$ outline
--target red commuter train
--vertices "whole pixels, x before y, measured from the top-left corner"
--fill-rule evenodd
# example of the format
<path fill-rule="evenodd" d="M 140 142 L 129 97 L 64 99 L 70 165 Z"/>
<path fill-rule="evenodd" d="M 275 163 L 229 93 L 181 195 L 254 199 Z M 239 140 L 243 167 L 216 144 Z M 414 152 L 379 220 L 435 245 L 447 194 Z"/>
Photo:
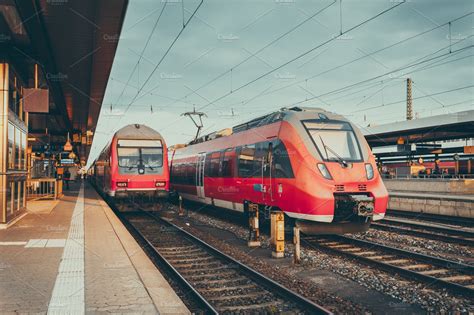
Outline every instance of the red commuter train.
<path fill-rule="evenodd" d="M 294 107 L 276 112 L 223 131 L 204 136 L 173 152 L 171 164 L 171 188 L 185 199 L 245 213 L 250 203 L 257 204 L 267 218 L 270 210 L 282 210 L 291 221 L 299 226 L 306 234 L 340 234 L 367 230 L 372 220 L 381 220 L 385 215 L 388 199 L 388 193 L 377 170 L 375 159 L 364 137 L 355 125 L 343 117 L 319 108 L 306 108 Z"/>
<path fill-rule="evenodd" d="M 110 142 L 102 151 L 99 156 L 94 162 L 92 166 L 92 179 L 99 190 L 103 193 L 115 199 L 133 198 L 137 197 L 164 198 L 168 197 L 169 187 L 169 173 L 167 147 L 164 138 L 156 131 L 144 125 L 135 124 L 126 126 L 116 132 Z"/>

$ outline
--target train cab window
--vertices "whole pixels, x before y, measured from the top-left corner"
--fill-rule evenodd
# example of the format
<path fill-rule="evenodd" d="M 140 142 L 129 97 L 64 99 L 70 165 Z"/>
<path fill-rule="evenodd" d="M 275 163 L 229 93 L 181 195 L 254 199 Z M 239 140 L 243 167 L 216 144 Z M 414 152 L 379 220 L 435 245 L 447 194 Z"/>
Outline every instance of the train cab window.
<path fill-rule="evenodd" d="M 239 177 L 247 178 L 249 177 L 253 177 L 254 173 L 254 161 L 255 149 L 255 145 L 249 145 L 238 149 L 237 153 L 238 159 L 238 173 Z"/>
<path fill-rule="evenodd" d="M 343 121 L 330 121 L 311 120 L 307 121 L 303 121 L 303 123 L 320 154 L 325 161 L 338 161 L 342 159 L 349 162 L 362 161 L 362 156 L 358 141 L 350 124 Z"/>
<path fill-rule="evenodd" d="M 118 157 L 118 164 L 120 173 L 127 174 L 132 174 L 137 173 L 139 167 L 143 167 L 145 170 L 145 174 L 157 174 L 162 171 L 163 161 L 163 148 L 160 140 L 137 140 L 119 139 L 117 151 Z"/>
<path fill-rule="evenodd" d="M 227 178 L 234 177 L 235 161 L 235 153 L 234 149 L 227 149 L 222 156 L 221 167 L 221 177 L 225 177 Z"/>
<path fill-rule="evenodd" d="M 141 151 L 143 162 L 146 166 L 155 167 L 161 167 L 163 164 L 163 157 L 162 148 L 141 148 Z"/>
<path fill-rule="evenodd" d="M 120 167 L 135 167 L 139 164 L 140 156 L 139 148 L 118 148 L 118 163 Z"/>

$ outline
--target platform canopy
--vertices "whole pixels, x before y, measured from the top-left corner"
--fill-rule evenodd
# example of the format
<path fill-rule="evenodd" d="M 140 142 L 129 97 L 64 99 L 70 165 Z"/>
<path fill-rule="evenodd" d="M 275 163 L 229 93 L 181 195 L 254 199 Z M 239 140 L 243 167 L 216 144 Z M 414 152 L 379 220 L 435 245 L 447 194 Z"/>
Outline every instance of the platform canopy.
<path fill-rule="evenodd" d="M 91 134 L 95 129 L 122 28 L 128 0 L 96 0 L 92 1 L 78 0 L 0 0 L 3 16 L 0 13 L 0 26 L 6 22 L 14 30 L 13 39 L 7 47 L 10 59 L 14 61 L 17 71 L 31 71 L 35 63 L 39 64 L 41 80 L 38 87 L 48 87 L 50 92 L 49 113 L 31 113 L 29 119 L 29 136 L 42 138 L 46 133 L 51 137 L 63 137 L 67 134 Z M 81 148 L 86 159 L 90 148 L 86 145 Z M 28 81 L 30 87 L 34 84 Z"/>
<path fill-rule="evenodd" d="M 474 137 L 474 110 L 460 112 L 440 115 L 380 125 L 367 127 L 362 129 L 363 133 L 371 147 L 385 146 L 392 145 L 396 145 L 398 140 L 401 138 L 407 143 L 418 143 L 432 141 L 439 141 L 461 139 L 466 139 Z"/>

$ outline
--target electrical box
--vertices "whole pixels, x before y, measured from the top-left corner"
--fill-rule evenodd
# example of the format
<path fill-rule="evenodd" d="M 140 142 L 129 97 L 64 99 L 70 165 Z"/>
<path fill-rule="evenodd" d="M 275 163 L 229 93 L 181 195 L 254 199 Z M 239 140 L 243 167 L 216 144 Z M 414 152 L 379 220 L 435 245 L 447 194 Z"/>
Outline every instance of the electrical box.
<path fill-rule="evenodd" d="M 285 231 L 284 216 L 283 212 L 279 211 L 275 211 L 271 213 L 271 237 L 272 253 L 272 257 L 276 258 L 280 258 L 284 257 L 285 243 L 284 244 L 285 238 Z"/>

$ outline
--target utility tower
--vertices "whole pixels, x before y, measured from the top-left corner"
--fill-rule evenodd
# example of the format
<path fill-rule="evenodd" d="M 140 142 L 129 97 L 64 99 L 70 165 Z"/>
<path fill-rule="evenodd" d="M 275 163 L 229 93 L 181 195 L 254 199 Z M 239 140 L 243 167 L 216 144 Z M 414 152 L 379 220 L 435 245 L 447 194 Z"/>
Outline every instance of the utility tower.
<path fill-rule="evenodd" d="M 198 129 L 197 130 L 194 141 L 195 140 L 199 137 L 199 136 L 201 129 L 202 131 L 203 126 L 202 117 L 207 117 L 207 115 L 203 112 L 196 112 L 196 110 L 194 107 L 192 112 L 186 112 L 180 115 L 182 116 L 186 116 L 190 117 L 190 118 L 196 127 Z"/>
<path fill-rule="evenodd" d="M 413 118 L 412 96 L 412 82 L 411 78 L 407 78 L 407 102 L 406 107 L 407 105 L 406 112 L 406 119 L 408 120 L 412 120 Z"/>

